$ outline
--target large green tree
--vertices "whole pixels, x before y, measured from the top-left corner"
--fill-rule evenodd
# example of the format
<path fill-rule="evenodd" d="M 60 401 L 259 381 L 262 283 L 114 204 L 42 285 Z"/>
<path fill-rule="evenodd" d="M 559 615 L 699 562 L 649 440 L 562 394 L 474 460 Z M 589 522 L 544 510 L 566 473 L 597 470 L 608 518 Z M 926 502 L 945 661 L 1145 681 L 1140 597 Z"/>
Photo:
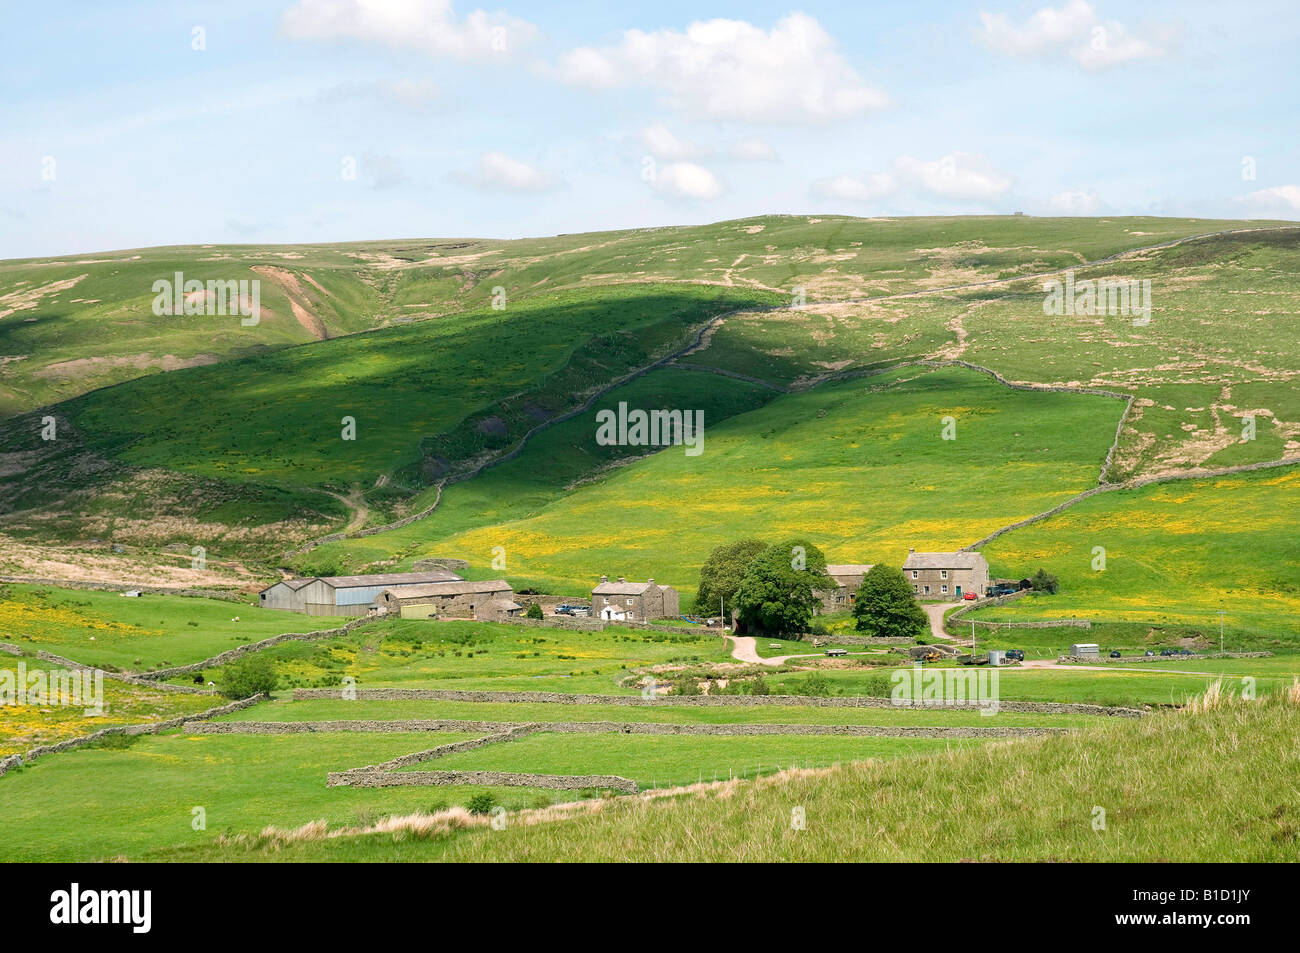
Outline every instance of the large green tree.
<path fill-rule="evenodd" d="M 728 607 L 733 606 L 736 592 L 745 573 L 753 559 L 768 548 L 769 544 L 757 539 L 744 539 L 713 548 L 700 569 L 700 581 L 695 606 L 696 612 L 705 615 L 718 614 L 723 599 Z"/>
<path fill-rule="evenodd" d="M 915 637 L 928 627 L 928 617 L 916 599 L 910 584 L 900 569 L 877 563 L 865 576 L 856 594 L 853 610 L 857 629 L 873 637 Z"/>
<path fill-rule="evenodd" d="M 769 547 L 753 559 L 746 571 L 736 592 L 735 603 L 739 616 L 740 630 L 775 636 L 805 632 L 819 601 L 813 590 L 830 588 L 834 585 L 825 572 L 826 560 L 820 549 L 806 540 L 797 539 Z"/>

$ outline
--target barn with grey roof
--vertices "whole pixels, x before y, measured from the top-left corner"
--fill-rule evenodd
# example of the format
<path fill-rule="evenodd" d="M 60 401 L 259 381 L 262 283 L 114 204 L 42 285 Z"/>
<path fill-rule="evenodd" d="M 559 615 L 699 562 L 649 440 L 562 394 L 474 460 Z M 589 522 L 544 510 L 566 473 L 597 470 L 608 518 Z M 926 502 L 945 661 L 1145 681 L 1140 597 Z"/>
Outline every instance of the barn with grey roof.
<path fill-rule="evenodd" d="M 259 593 L 259 605 L 268 608 L 299 612 L 311 615 L 359 616 L 368 614 L 377 595 L 386 589 L 462 580 L 456 573 L 441 569 L 422 572 L 315 577 L 280 581 Z"/>

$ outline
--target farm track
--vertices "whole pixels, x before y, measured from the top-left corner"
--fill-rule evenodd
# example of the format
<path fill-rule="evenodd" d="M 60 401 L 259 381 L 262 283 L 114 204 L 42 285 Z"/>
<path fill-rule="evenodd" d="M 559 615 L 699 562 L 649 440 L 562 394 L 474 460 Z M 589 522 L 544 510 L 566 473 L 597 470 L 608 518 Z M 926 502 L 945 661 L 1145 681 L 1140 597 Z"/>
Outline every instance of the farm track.
<path fill-rule="evenodd" d="M 474 478 L 489 469 L 518 457 L 534 435 L 586 412 L 603 395 L 654 370 L 666 366 L 718 374 L 786 394 L 807 390 L 824 383 L 881 375 L 904 367 L 921 366 L 935 367 L 962 366 L 985 373 L 1006 386 L 1016 389 L 1091 394 L 1125 400 L 1126 404 L 1117 425 L 1116 435 L 1099 473 L 1099 487 L 1087 491 L 1046 512 L 1011 525 L 963 549 L 973 550 L 1009 531 L 1046 518 L 1098 491 L 1138 486 L 1167 479 L 1187 479 L 1230 474 L 1260 468 L 1257 464 L 1158 478 L 1146 481 L 1108 484 L 1105 480 L 1135 396 L 1099 388 L 1077 388 L 1033 382 L 1012 382 L 994 369 L 964 361 L 911 360 L 877 368 L 867 368 L 823 376 L 800 388 L 785 387 L 754 377 L 707 366 L 675 364 L 678 359 L 700 350 L 728 316 L 789 310 L 789 306 L 755 305 L 726 311 L 706 321 L 684 346 L 595 390 L 579 407 L 530 428 L 512 449 L 463 473 L 450 475 L 439 484 L 439 493 L 433 504 L 419 514 L 364 531 L 367 536 L 398 528 L 428 517 L 437 509 L 444 486 Z M 823 306 L 868 303 L 942 294 L 1030 281 L 1118 261 L 1141 254 L 1208 239 L 1243 234 L 1296 230 L 1296 226 L 1270 226 L 1209 232 L 1118 252 L 1101 258 L 1046 271 L 944 287 L 846 299 L 806 303 L 805 310 Z M 284 557 L 305 553 L 324 543 L 357 537 L 345 531 L 332 533 L 306 542 Z M 1278 466 L 1300 462 L 1300 458 L 1284 458 L 1267 465 Z"/>

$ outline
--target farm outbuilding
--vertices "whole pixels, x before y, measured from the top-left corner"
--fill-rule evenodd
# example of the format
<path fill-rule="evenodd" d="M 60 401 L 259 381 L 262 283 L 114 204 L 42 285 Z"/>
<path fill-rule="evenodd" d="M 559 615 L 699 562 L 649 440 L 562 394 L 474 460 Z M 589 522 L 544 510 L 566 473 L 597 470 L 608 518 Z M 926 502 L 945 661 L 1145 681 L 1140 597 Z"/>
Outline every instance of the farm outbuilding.
<path fill-rule="evenodd" d="M 603 619 L 621 621 L 613 615 L 606 615 L 605 608 L 615 607 L 622 613 L 624 621 L 643 622 L 661 618 L 676 618 L 679 613 L 679 594 L 672 586 L 656 585 L 653 578 L 644 583 L 632 583 L 620 576 L 616 582 L 610 582 L 607 576 L 601 576 L 601 581 L 592 591 L 592 607 Z"/>
<path fill-rule="evenodd" d="M 268 608 L 300 612 L 311 615 L 361 616 L 369 612 L 377 595 L 386 589 L 462 580 L 460 576 L 447 570 L 434 570 L 417 573 L 398 573 L 345 576 L 317 577 L 281 581 L 259 593 L 259 605 Z"/>
<path fill-rule="evenodd" d="M 873 568 L 873 564 L 827 564 L 826 573 L 834 584 L 834 588 L 813 590 L 813 595 L 821 601 L 820 611 L 826 613 L 851 607 L 855 601 L 856 593 L 866 574 Z"/>
<path fill-rule="evenodd" d="M 413 586 L 401 586 L 383 590 L 374 600 L 374 607 L 394 616 L 406 619 L 473 619 L 479 621 L 501 621 L 519 615 L 524 608 L 515 601 L 512 587 L 505 580 L 475 581 L 458 580 Z"/>

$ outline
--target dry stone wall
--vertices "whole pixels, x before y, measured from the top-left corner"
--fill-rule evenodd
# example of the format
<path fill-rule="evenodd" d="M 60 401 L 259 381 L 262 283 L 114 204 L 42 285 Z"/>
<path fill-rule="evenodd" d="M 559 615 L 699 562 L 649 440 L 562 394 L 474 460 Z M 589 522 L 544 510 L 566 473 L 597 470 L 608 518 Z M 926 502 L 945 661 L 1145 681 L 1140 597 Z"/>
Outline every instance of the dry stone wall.
<path fill-rule="evenodd" d="M 44 755 L 66 751 L 92 744 L 110 735 L 130 735 L 151 734 L 170 729 L 182 727 L 189 722 L 212 718 L 244 709 L 267 698 L 266 694 L 260 694 L 196 714 L 181 716 L 156 722 L 137 725 L 108 727 L 90 734 L 70 739 L 51 745 L 38 746 L 30 749 L 23 755 L 13 755 L 0 761 L 0 776 L 17 767 L 27 764 Z"/>
<path fill-rule="evenodd" d="M 182 588 L 173 588 L 146 585 L 113 583 L 43 577 L 0 575 L 0 583 L 46 585 L 62 588 L 83 590 L 123 592 L 137 590 L 143 593 L 213 599 L 250 604 L 250 597 L 246 594 L 231 591 Z"/>
<path fill-rule="evenodd" d="M 269 735 L 326 732 L 373 732 L 396 733 L 427 731 L 488 732 L 490 737 L 453 743 L 430 750 L 435 757 L 537 732 L 565 734 L 618 734 L 720 736 L 821 735 L 869 737 L 935 737 L 960 738 L 1033 736 L 1066 733 L 1069 728 L 1044 726 L 904 726 L 787 724 L 684 724 L 599 721 L 585 722 L 546 722 L 524 723 L 411 719 L 390 721 L 340 720 L 324 722 L 211 722 L 187 723 L 184 730 L 198 734 L 265 734 Z M 405 756 L 395 760 L 407 765 L 430 757 Z M 400 765 L 391 762 L 360 771 Z M 513 730 L 519 734 L 506 735 Z"/>
<path fill-rule="evenodd" d="M 253 643 L 246 643 L 202 661 L 182 666 L 140 673 L 141 678 L 152 681 L 201 671 L 208 668 L 225 664 L 245 654 L 262 650 L 289 641 L 311 641 L 339 637 L 361 626 L 377 621 L 381 617 L 375 616 L 363 616 L 355 619 L 337 628 L 306 633 L 286 633 Z"/>
<path fill-rule="evenodd" d="M 357 689 L 357 700 L 429 700 L 504 703 L 538 703 L 633 706 L 739 707 L 752 706 L 847 707 L 893 708 L 911 706 L 895 706 L 891 699 L 868 696 L 841 696 L 743 695 L 659 696 L 648 698 L 638 695 L 567 694 L 550 692 L 519 692 L 389 688 L 385 689 Z M 1069 703 L 1025 702 L 1001 701 L 998 706 L 999 711 L 1029 713 L 1059 713 L 1090 714 L 1138 718 L 1144 713 L 1136 709 Z M 340 689 L 294 689 L 294 700 L 318 698 L 342 698 Z M 918 705 L 914 707 L 930 709 L 977 711 L 987 706 L 967 704 L 963 705 Z"/>

